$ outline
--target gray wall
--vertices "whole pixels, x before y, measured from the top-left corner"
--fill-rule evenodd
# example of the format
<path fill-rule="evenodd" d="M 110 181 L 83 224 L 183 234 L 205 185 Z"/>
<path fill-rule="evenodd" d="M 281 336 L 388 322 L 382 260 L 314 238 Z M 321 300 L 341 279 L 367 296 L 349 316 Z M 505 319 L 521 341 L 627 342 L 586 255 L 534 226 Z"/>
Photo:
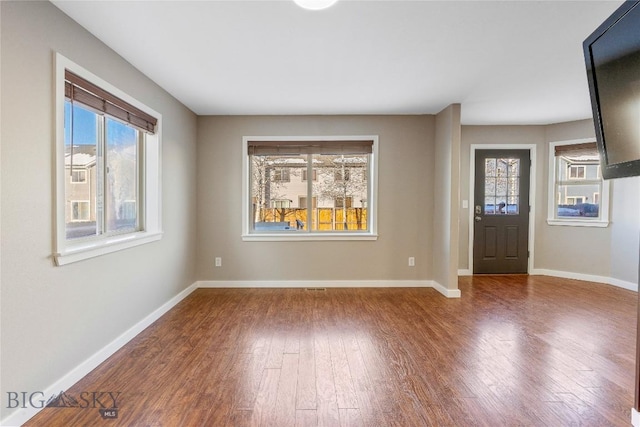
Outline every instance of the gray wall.
<path fill-rule="evenodd" d="M 434 236 L 432 243 L 434 256 L 433 261 L 433 280 L 447 289 L 457 289 L 458 232 L 458 219 L 459 213 L 458 206 L 460 163 L 460 104 L 455 104 L 446 108 L 436 116 L 435 159 L 435 181 L 432 191 L 434 206 L 433 232 Z"/>
<path fill-rule="evenodd" d="M 612 206 L 611 217 L 612 222 L 610 254 L 610 277 L 626 282 L 638 283 L 638 261 L 640 254 L 639 246 L 640 228 L 640 177 L 616 179 L 612 184 L 613 195 L 611 202 Z"/>
<path fill-rule="evenodd" d="M 470 199 L 469 157 L 471 144 L 535 144 L 537 152 L 536 176 L 534 269 L 597 276 L 637 284 L 638 268 L 638 238 L 640 231 L 640 181 L 636 178 L 611 181 L 610 225 L 606 228 L 554 226 L 547 225 L 548 169 L 549 142 L 594 138 L 593 124 L 591 119 L 544 126 L 462 126 L 461 170 L 461 200 Z M 469 210 L 460 206 L 459 269 L 468 270 L 469 220 Z"/>
<path fill-rule="evenodd" d="M 241 116 L 225 117 L 217 116 L 198 118 L 198 278 L 202 280 L 233 281 L 304 280 L 425 280 L 431 278 L 431 238 L 433 222 L 432 190 L 434 186 L 434 116 Z M 378 241 L 301 242 L 247 242 L 241 240 L 242 136 L 280 136 L 355 135 L 379 135 Z M 214 267 L 214 257 L 223 257 L 223 267 Z M 416 257 L 416 267 L 407 267 L 408 256 Z"/>
<path fill-rule="evenodd" d="M 590 120 L 554 125 L 544 127 L 545 132 L 544 149 L 538 154 L 544 166 L 543 173 L 538 179 L 538 184 L 543 187 L 543 198 L 539 200 L 536 212 L 538 216 L 536 228 L 535 268 L 567 272 L 573 272 L 590 275 L 609 277 L 611 273 L 608 251 L 611 245 L 611 233 L 614 226 L 613 222 L 607 228 L 585 227 L 551 226 L 546 223 L 547 215 L 548 182 L 549 170 L 548 164 L 549 152 L 549 142 L 587 138 L 594 138 L 594 127 Z"/>
<path fill-rule="evenodd" d="M 195 281 L 196 116 L 48 2 L 5 2 L 0 2 L 1 16 L 1 194 L 1 266 L 0 279 L 2 287 L 1 314 L 2 329 L 1 344 L 2 398 L 9 391 L 40 391 L 51 385 L 92 355 Z M 54 116 L 53 105 L 53 62 L 55 50 L 163 114 L 163 222 L 165 234 L 161 241 L 60 267 L 54 267 L 52 259 L 53 237 Z M 7 417 L 8 411 L 3 403 L 0 418 Z"/>
<path fill-rule="evenodd" d="M 541 226 L 542 214 L 546 220 L 546 202 L 541 203 L 545 193 L 543 193 L 545 180 L 541 181 L 544 171 L 544 161 L 545 139 L 543 126 L 462 126 L 460 161 L 460 202 L 459 207 L 460 211 L 459 254 L 458 269 L 469 269 L 468 259 L 469 255 L 469 213 L 472 206 L 462 208 L 462 200 L 470 200 L 471 196 L 470 181 L 470 145 L 475 144 L 535 144 L 539 157 L 536 167 L 536 173 L 538 180 L 536 187 L 536 230 Z"/>

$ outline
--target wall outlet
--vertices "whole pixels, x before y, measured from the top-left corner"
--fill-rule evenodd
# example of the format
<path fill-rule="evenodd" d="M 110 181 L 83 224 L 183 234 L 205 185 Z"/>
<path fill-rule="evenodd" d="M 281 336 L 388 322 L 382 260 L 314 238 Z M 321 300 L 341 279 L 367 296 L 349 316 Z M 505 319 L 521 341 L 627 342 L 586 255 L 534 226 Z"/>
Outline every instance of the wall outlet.
<path fill-rule="evenodd" d="M 415 257 L 409 257 L 408 260 L 408 266 L 413 267 L 415 266 Z"/>
<path fill-rule="evenodd" d="M 216 257 L 215 260 L 215 266 L 217 267 L 221 267 L 222 265 L 222 258 L 220 257 Z"/>

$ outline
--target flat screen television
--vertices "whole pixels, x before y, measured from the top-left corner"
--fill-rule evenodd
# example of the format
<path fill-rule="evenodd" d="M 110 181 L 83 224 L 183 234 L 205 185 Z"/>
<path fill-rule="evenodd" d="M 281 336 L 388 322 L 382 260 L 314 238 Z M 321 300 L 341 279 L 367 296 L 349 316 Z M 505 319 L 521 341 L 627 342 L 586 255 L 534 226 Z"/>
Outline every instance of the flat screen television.
<path fill-rule="evenodd" d="M 626 1 L 584 41 L 583 46 L 590 92 L 597 143 L 601 159 L 601 169 L 603 178 L 608 179 L 640 175 L 640 1 Z"/>

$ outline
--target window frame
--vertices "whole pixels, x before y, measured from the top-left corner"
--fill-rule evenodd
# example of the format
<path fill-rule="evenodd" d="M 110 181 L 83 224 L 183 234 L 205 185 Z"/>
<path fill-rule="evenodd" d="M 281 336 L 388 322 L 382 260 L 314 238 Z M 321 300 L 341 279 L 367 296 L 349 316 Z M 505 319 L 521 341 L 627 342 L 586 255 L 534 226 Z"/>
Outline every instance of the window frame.
<path fill-rule="evenodd" d="M 91 205 L 90 201 L 86 200 L 70 200 L 70 206 L 72 214 L 71 222 L 81 222 L 90 221 L 91 215 Z M 86 211 L 88 215 L 88 219 L 80 218 L 73 218 L 73 213 L 74 209 L 73 208 L 74 204 L 76 204 L 80 207 L 80 204 L 84 204 L 88 205 Z M 79 208 L 77 212 L 80 212 Z"/>
<path fill-rule="evenodd" d="M 583 202 L 583 197 L 581 196 L 566 196 L 565 199 L 565 205 L 575 205 L 582 204 Z M 578 204 L 578 200 L 579 198 L 580 202 Z M 569 201 L 571 201 L 574 203 L 569 203 Z"/>
<path fill-rule="evenodd" d="M 307 182 L 308 180 L 307 174 L 307 170 L 302 170 L 301 182 Z M 313 168 L 312 173 L 313 176 L 312 181 L 317 182 L 317 169 L 315 168 Z"/>
<path fill-rule="evenodd" d="M 347 168 L 343 169 L 345 170 L 335 170 L 334 173 L 334 181 L 337 182 L 343 182 L 350 181 L 350 175 L 351 171 Z"/>
<path fill-rule="evenodd" d="M 605 228 L 609 226 L 609 204 L 610 182 L 603 179 L 598 168 L 598 175 L 600 182 L 600 192 L 599 209 L 600 217 L 595 219 L 569 217 L 565 218 L 557 216 L 557 212 L 558 198 L 556 194 L 556 172 L 557 168 L 556 163 L 555 148 L 558 146 L 571 145 L 575 145 L 587 143 L 594 143 L 595 139 L 582 139 L 550 142 L 548 154 L 548 207 L 547 224 L 554 226 L 595 227 Z M 585 179 L 579 178 L 568 179 L 567 181 L 575 181 L 575 185 L 585 185 L 582 181 L 587 181 L 585 169 Z"/>
<path fill-rule="evenodd" d="M 87 169 L 73 169 L 70 174 L 70 183 L 73 184 L 86 184 L 88 180 L 87 177 Z M 80 180 L 74 180 L 74 174 L 76 173 L 80 174 L 78 173 L 82 172 L 84 176 L 84 179 Z"/>
<path fill-rule="evenodd" d="M 290 208 L 291 200 L 287 199 L 275 199 L 271 200 L 271 202 L 273 204 L 272 208 L 279 209 L 288 209 Z"/>
<path fill-rule="evenodd" d="M 568 174 L 568 180 L 585 180 L 587 179 L 586 174 L 587 176 L 586 165 L 571 165 L 570 167 L 570 171 Z M 573 171 L 571 170 L 582 171 L 582 176 L 580 177 L 578 172 L 578 176 L 572 176 L 571 171 Z"/>
<path fill-rule="evenodd" d="M 163 234 L 161 216 L 161 159 L 162 115 L 91 72 L 56 52 L 54 61 L 55 75 L 55 139 L 55 160 L 54 249 L 53 258 L 55 265 L 59 266 L 103 255 L 160 240 Z M 64 120 L 65 94 L 65 70 L 71 72 L 157 119 L 155 134 L 146 134 L 141 162 L 145 163 L 140 179 L 141 192 L 139 203 L 141 208 L 140 217 L 140 230 L 118 234 L 92 236 L 86 238 L 66 239 L 65 206 L 65 184 L 67 177 L 64 164 L 65 150 L 64 144 L 65 138 Z"/>
<path fill-rule="evenodd" d="M 333 136 L 244 136 L 242 142 L 242 241 L 312 241 L 345 240 L 377 240 L 378 236 L 377 227 L 377 214 L 378 162 L 379 140 L 377 135 L 363 135 Z M 370 158 L 369 169 L 367 214 L 370 228 L 366 231 L 357 230 L 351 231 L 311 232 L 313 231 L 295 232 L 256 231 L 251 229 L 251 218 L 249 214 L 251 204 L 250 177 L 250 157 L 248 151 L 249 141 L 290 141 L 311 142 L 334 141 L 352 141 L 369 140 L 373 142 L 372 151 Z"/>
<path fill-rule="evenodd" d="M 290 175 L 290 171 L 289 169 L 280 167 L 281 168 L 276 168 L 272 171 L 273 173 L 273 182 L 287 183 L 291 182 Z"/>
<path fill-rule="evenodd" d="M 346 208 L 348 209 L 352 207 L 353 201 L 353 197 L 351 196 L 347 196 L 346 198 L 338 197 L 337 196 L 334 200 L 334 208 Z"/>

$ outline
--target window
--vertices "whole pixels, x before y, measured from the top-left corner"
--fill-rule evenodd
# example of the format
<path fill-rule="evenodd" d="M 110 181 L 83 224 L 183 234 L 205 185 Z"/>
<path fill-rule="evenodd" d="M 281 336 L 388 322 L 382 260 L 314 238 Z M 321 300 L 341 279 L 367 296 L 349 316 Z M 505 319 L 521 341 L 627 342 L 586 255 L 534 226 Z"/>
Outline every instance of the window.
<path fill-rule="evenodd" d="M 307 171 L 308 170 L 304 169 L 302 171 L 302 181 L 307 181 Z M 313 181 L 317 181 L 317 170 L 314 169 L 312 172 L 312 177 Z"/>
<path fill-rule="evenodd" d="M 123 233 L 140 231 L 142 222 L 137 213 L 137 206 L 141 199 L 140 189 L 141 161 L 140 154 L 143 144 L 144 133 L 137 128 L 114 119 L 106 114 L 97 112 L 76 99 L 72 94 L 77 89 L 69 89 L 68 94 L 69 98 L 65 101 L 65 138 L 64 143 L 65 169 L 71 168 L 72 183 L 85 182 L 86 186 L 81 187 L 74 185 L 66 186 L 65 193 L 66 199 L 73 199 L 78 196 L 91 197 L 89 202 L 95 211 L 91 224 L 77 224 L 73 216 L 66 218 L 66 239 Z M 72 170 L 75 165 L 94 168 L 97 179 L 86 182 L 86 170 Z M 75 87 L 67 80 L 68 85 Z"/>
<path fill-rule="evenodd" d="M 243 166 L 245 179 L 243 202 L 243 239 L 248 240 L 325 239 L 376 239 L 375 200 L 377 137 L 302 137 L 298 138 L 244 137 L 245 155 Z M 313 180 L 309 181 L 307 176 L 312 176 Z"/>
<path fill-rule="evenodd" d="M 87 181 L 87 171 L 85 170 L 72 170 L 70 175 L 70 179 L 71 183 L 86 183 Z"/>
<path fill-rule="evenodd" d="M 70 221 L 90 221 L 90 205 L 89 201 L 71 201 L 70 204 L 71 211 L 71 215 Z"/>
<path fill-rule="evenodd" d="M 608 225 L 608 199 L 609 183 L 602 180 L 600 170 L 599 155 L 594 141 L 578 141 L 550 143 L 550 161 L 549 165 L 550 177 L 548 223 L 552 225 L 595 226 L 604 227 Z"/>
<path fill-rule="evenodd" d="M 334 180 L 337 182 L 349 181 L 350 179 L 350 170 L 347 166 L 347 168 L 337 168 L 334 172 Z"/>
<path fill-rule="evenodd" d="M 579 205 L 583 203 L 583 197 L 567 196 L 565 202 L 566 205 L 572 205 L 570 206 Z"/>
<path fill-rule="evenodd" d="M 290 169 L 286 168 L 278 168 L 274 170 L 273 171 L 273 181 L 276 182 L 290 182 Z"/>
<path fill-rule="evenodd" d="M 339 197 L 334 200 L 334 207 L 339 208 L 351 208 L 352 206 L 352 197 L 345 197 L 347 198 L 341 197 Z"/>
<path fill-rule="evenodd" d="M 587 166 L 585 165 L 579 165 L 571 164 L 567 166 L 569 171 L 568 176 L 569 179 L 586 179 L 586 170 Z"/>
<path fill-rule="evenodd" d="M 485 171 L 485 215 L 518 215 L 520 203 L 520 179 L 521 167 L 519 158 L 486 158 L 484 167 Z"/>
<path fill-rule="evenodd" d="M 160 239 L 160 182 L 159 178 L 160 130 L 160 115 L 62 56 L 56 55 L 57 141 L 57 177 L 64 185 L 57 185 L 56 204 L 56 264 L 62 265 Z"/>
<path fill-rule="evenodd" d="M 307 197 L 305 196 L 299 196 L 298 201 L 299 199 L 299 208 L 307 209 Z M 317 197 L 313 197 L 312 201 L 313 205 L 312 207 L 313 209 L 317 208 Z"/>
<path fill-rule="evenodd" d="M 272 207 L 276 208 L 277 209 L 286 209 L 290 208 L 292 200 L 275 200 L 273 201 L 272 202 Z"/>

